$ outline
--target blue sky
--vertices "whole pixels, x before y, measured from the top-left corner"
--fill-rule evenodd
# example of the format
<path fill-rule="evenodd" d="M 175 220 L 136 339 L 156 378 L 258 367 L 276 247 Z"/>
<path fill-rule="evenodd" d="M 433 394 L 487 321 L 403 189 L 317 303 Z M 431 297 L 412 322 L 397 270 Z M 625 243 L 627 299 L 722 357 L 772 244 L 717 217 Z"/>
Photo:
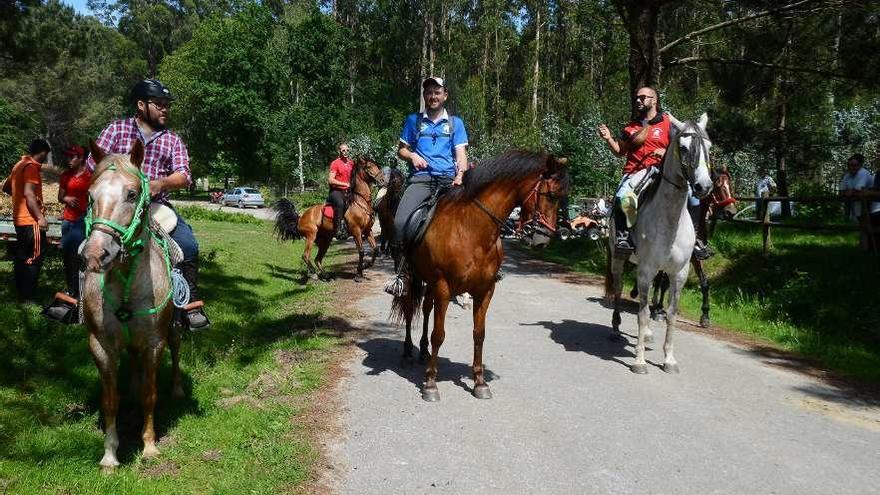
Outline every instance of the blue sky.
<path fill-rule="evenodd" d="M 85 14 L 91 14 L 91 12 L 88 8 L 86 4 L 88 0 L 62 0 L 62 4 L 63 3 L 70 5 L 79 12 Z"/>

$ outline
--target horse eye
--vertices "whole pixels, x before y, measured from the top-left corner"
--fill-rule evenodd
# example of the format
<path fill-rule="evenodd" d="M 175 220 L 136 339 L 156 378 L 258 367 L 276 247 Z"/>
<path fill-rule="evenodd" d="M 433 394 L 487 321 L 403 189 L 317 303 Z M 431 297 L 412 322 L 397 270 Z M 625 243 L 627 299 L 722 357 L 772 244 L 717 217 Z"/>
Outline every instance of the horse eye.
<path fill-rule="evenodd" d="M 126 201 L 133 203 L 137 200 L 138 196 L 137 192 L 133 190 L 128 190 L 126 198 Z"/>

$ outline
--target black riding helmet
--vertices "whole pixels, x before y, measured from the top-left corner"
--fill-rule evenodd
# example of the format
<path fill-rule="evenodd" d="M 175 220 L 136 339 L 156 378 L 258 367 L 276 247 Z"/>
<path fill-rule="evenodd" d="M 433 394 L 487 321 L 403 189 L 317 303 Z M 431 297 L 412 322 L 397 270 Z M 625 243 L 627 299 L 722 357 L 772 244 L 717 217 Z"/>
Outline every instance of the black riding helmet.
<path fill-rule="evenodd" d="M 169 89 L 159 81 L 155 79 L 146 79 L 135 84 L 131 91 L 130 100 L 134 102 L 141 100 L 146 100 L 150 98 L 164 98 L 170 100 L 174 100 L 175 98 Z"/>

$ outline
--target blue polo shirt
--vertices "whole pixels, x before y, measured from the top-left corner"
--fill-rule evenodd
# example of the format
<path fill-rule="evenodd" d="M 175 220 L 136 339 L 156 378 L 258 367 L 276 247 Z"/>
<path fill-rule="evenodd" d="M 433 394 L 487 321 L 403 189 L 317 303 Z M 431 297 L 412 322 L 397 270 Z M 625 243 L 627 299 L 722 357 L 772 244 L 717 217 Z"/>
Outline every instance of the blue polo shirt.
<path fill-rule="evenodd" d="M 456 168 L 453 148 L 468 144 L 468 137 L 462 119 L 453 115 L 451 124 L 449 114 L 445 110 L 436 123 L 431 121 L 425 113 L 421 117 L 421 129 L 417 129 L 419 122 L 419 114 L 415 113 L 408 115 L 404 123 L 400 141 L 407 145 L 416 153 L 426 160 L 428 168 L 424 170 L 416 170 L 410 163 L 409 170 L 411 175 L 454 176 L 456 172 Z"/>

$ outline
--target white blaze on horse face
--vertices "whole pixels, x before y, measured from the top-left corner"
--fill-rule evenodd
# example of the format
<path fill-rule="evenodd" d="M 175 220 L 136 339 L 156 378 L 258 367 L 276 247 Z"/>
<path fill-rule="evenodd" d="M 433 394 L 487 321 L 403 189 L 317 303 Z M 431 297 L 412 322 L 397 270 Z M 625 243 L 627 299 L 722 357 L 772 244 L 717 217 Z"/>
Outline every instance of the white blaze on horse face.
<path fill-rule="evenodd" d="M 128 225 L 134 212 L 133 205 L 124 199 L 131 183 L 116 173 L 113 177 L 104 178 L 91 186 L 90 191 L 94 218 L 99 218 L 112 221 L 123 226 Z M 96 272 L 107 270 L 111 261 L 117 258 L 121 247 L 112 235 L 93 228 L 83 247 L 82 254 L 85 261 L 87 270 Z M 104 205 L 113 205 L 112 210 L 108 211 Z"/>

